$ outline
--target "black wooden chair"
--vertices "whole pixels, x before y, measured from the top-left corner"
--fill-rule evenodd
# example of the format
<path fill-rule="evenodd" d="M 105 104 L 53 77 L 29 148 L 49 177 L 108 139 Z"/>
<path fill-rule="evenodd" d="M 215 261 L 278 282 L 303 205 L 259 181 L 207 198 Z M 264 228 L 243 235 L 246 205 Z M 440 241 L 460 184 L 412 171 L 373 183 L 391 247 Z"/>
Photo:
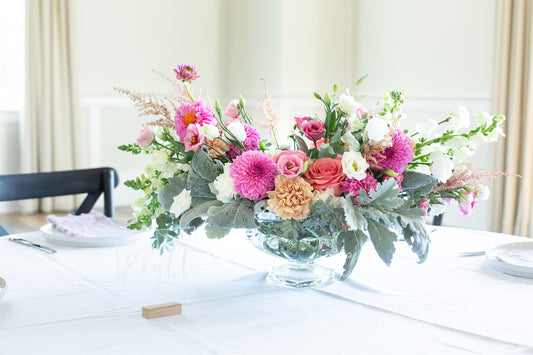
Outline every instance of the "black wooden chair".
<path fill-rule="evenodd" d="M 113 194 L 114 188 L 119 184 L 119 175 L 114 168 L 101 168 L 54 172 L 6 175 L 0 175 L 0 201 L 6 201 L 30 199 L 87 193 L 88 195 L 74 214 L 79 215 L 83 213 L 89 213 L 102 193 L 104 196 L 104 214 L 108 217 L 114 217 L 114 198 Z M 5 229 L 0 226 L 0 236 L 9 234 Z"/>
<path fill-rule="evenodd" d="M 433 217 L 432 225 L 439 226 L 443 225 L 442 224 L 443 217 L 444 213 L 441 214 Z"/>

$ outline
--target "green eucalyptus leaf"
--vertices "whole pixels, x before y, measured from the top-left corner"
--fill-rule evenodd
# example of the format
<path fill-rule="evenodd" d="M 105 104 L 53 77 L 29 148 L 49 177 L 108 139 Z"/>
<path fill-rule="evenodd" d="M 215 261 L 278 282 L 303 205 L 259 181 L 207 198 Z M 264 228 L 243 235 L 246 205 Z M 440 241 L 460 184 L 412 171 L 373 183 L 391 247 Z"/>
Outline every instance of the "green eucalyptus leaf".
<path fill-rule="evenodd" d="M 181 175 L 174 177 L 168 179 L 168 184 L 164 185 L 161 190 L 158 196 L 158 200 L 163 208 L 168 211 L 171 207 L 173 203 L 174 197 L 180 194 L 182 190 L 186 188 L 187 184 L 187 174 L 181 174 Z"/>
<path fill-rule="evenodd" d="M 355 266 L 357 262 L 363 245 L 368 238 L 366 234 L 361 230 L 359 229 L 355 231 L 342 232 L 341 234 L 344 240 L 344 248 L 346 255 L 346 260 L 344 266 L 344 271 L 340 279 L 344 280 L 349 277 Z"/>
<path fill-rule="evenodd" d="M 368 233 L 376 251 L 382 260 L 386 265 L 390 266 L 395 250 L 394 241 L 398 240 L 397 239 L 397 235 L 387 227 L 381 224 L 377 221 L 373 219 L 368 219 Z"/>

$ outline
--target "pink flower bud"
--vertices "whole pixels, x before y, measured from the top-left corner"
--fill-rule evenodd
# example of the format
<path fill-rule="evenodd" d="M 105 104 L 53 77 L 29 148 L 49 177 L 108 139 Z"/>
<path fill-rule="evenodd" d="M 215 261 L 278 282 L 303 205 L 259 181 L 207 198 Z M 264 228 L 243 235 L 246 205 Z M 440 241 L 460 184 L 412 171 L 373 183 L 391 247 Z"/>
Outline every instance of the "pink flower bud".
<path fill-rule="evenodd" d="M 148 147 L 152 142 L 154 138 L 154 135 L 152 130 L 148 127 L 144 127 L 141 131 L 136 141 L 139 146 L 144 147 Z"/>

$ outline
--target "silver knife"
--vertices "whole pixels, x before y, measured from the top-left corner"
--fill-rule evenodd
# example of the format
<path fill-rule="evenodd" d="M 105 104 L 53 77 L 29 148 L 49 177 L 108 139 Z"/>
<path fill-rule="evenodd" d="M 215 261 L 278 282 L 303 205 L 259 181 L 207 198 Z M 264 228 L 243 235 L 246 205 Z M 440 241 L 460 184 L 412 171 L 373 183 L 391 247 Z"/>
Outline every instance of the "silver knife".
<path fill-rule="evenodd" d="M 55 254 L 57 251 L 54 249 L 37 244 L 21 238 L 9 238 L 9 240 L 17 243 L 25 245 L 41 250 L 50 254 Z"/>

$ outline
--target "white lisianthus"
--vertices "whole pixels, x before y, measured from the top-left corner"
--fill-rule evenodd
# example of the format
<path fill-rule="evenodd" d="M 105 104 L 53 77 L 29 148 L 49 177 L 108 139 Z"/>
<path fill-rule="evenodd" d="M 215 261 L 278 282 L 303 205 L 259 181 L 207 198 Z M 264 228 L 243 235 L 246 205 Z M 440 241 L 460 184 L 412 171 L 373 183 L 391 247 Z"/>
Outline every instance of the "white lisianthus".
<path fill-rule="evenodd" d="M 359 150 L 360 145 L 358 141 L 356 139 L 351 132 L 347 131 L 342 137 L 342 141 L 344 142 L 346 147 L 348 147 L 350 151 L 355 151 Z"/>
<path fill-rule="evenodd" d="M 390 130 L 386 121 L 378 117 L 374 117 L 370 119 L 365 128 L 369 139 L 378 142 L 385 138 L 389 134 Z"/>
<path fill-rule="evenodd" d="M 490 190 L 488 186 L 486 185 L 482 185 L 481 188 L 481 190 L 476 193 L 476 196 L 478 200 L 486 200 L 489 198 L 490 194 Z"/>
<path fill-rule="evenodd" d="M 185 189 L 183 189 L 181 193 L 174 197 L 173 202 L 169 211 L 175 215 L 175 216 L 179 216 L 189 209 L 190 208 L 192 203 L 191 194 L 189 190 Z"/>
<path fill-rule="evenodd" d="M 233 135 L 238 140 L 242 142 L 246 139 L 246 132 L 244 127 L 243 124 L 237 121 L 234 121 L 227 125 L 227 128 Z M 233 137 L 228 137 L 231 138 Z"/>
<path fill-rule="evenodd" d="M 159 151 L 154 151 L 152 154 L 152 163 L 155 168 L 161 167 L 165 165 L 169 160 L 169 156 L 167 152 L 162 150 L 157 150 Z"/>
<path fill-rule="evenodd" d="M 360 180 L 364 179 L 366 176 L 366 170 L 368 169 L 369 165 L 360 152 L 356 151 L 350 151 L 343 154 L 341 162 L 343 171 L 347 176 L 349 178 Z"/>
<path fill-rule="evenodd" d="M 459 105 L 459 106 L 456 113 L 452 114 L 452 118 L 449 123 L 451 129 L 455 131 L 457 131 L 461 129 L 466 128 L 470 125 L 470 114 L 466 107 Z"/>
<path fill-rule="evenodd" d="M 212 140 L 215 138 L 220 136 L 219 129 L 219 128 L 213 125 L 205 124 L 203 126 L 197 125 L 199 133 L 205 137 L 210 140 Z"/>
<path fill-rule="evenodd" d="M 345 94 L 341 94 L 339 100 L 339 110 L 347 116 L 352 116 L 361 105 L 361 104 L 357 103 L 353 97 Z"/>
<path fill-rule="evenodd" d="M 234 198 L 235 194 L 234 186 L 232 178 L 230 176 L 230 172 L 229 165 L 231 164 L 226 164 L 224 167 L 224 172 L 217 177 L 209 186 L 211 190 L 216 196 L 218 200 L 224 203 L 229 203 Z"/>
<path fill-rule="evenodd" d="M 430 171 L 432 176 L 438 181 L 444 183 L 451 177 L 453 173 L 454 163 L 446 156 L 442 156 L 434 161 L 430 167 Z"/>

